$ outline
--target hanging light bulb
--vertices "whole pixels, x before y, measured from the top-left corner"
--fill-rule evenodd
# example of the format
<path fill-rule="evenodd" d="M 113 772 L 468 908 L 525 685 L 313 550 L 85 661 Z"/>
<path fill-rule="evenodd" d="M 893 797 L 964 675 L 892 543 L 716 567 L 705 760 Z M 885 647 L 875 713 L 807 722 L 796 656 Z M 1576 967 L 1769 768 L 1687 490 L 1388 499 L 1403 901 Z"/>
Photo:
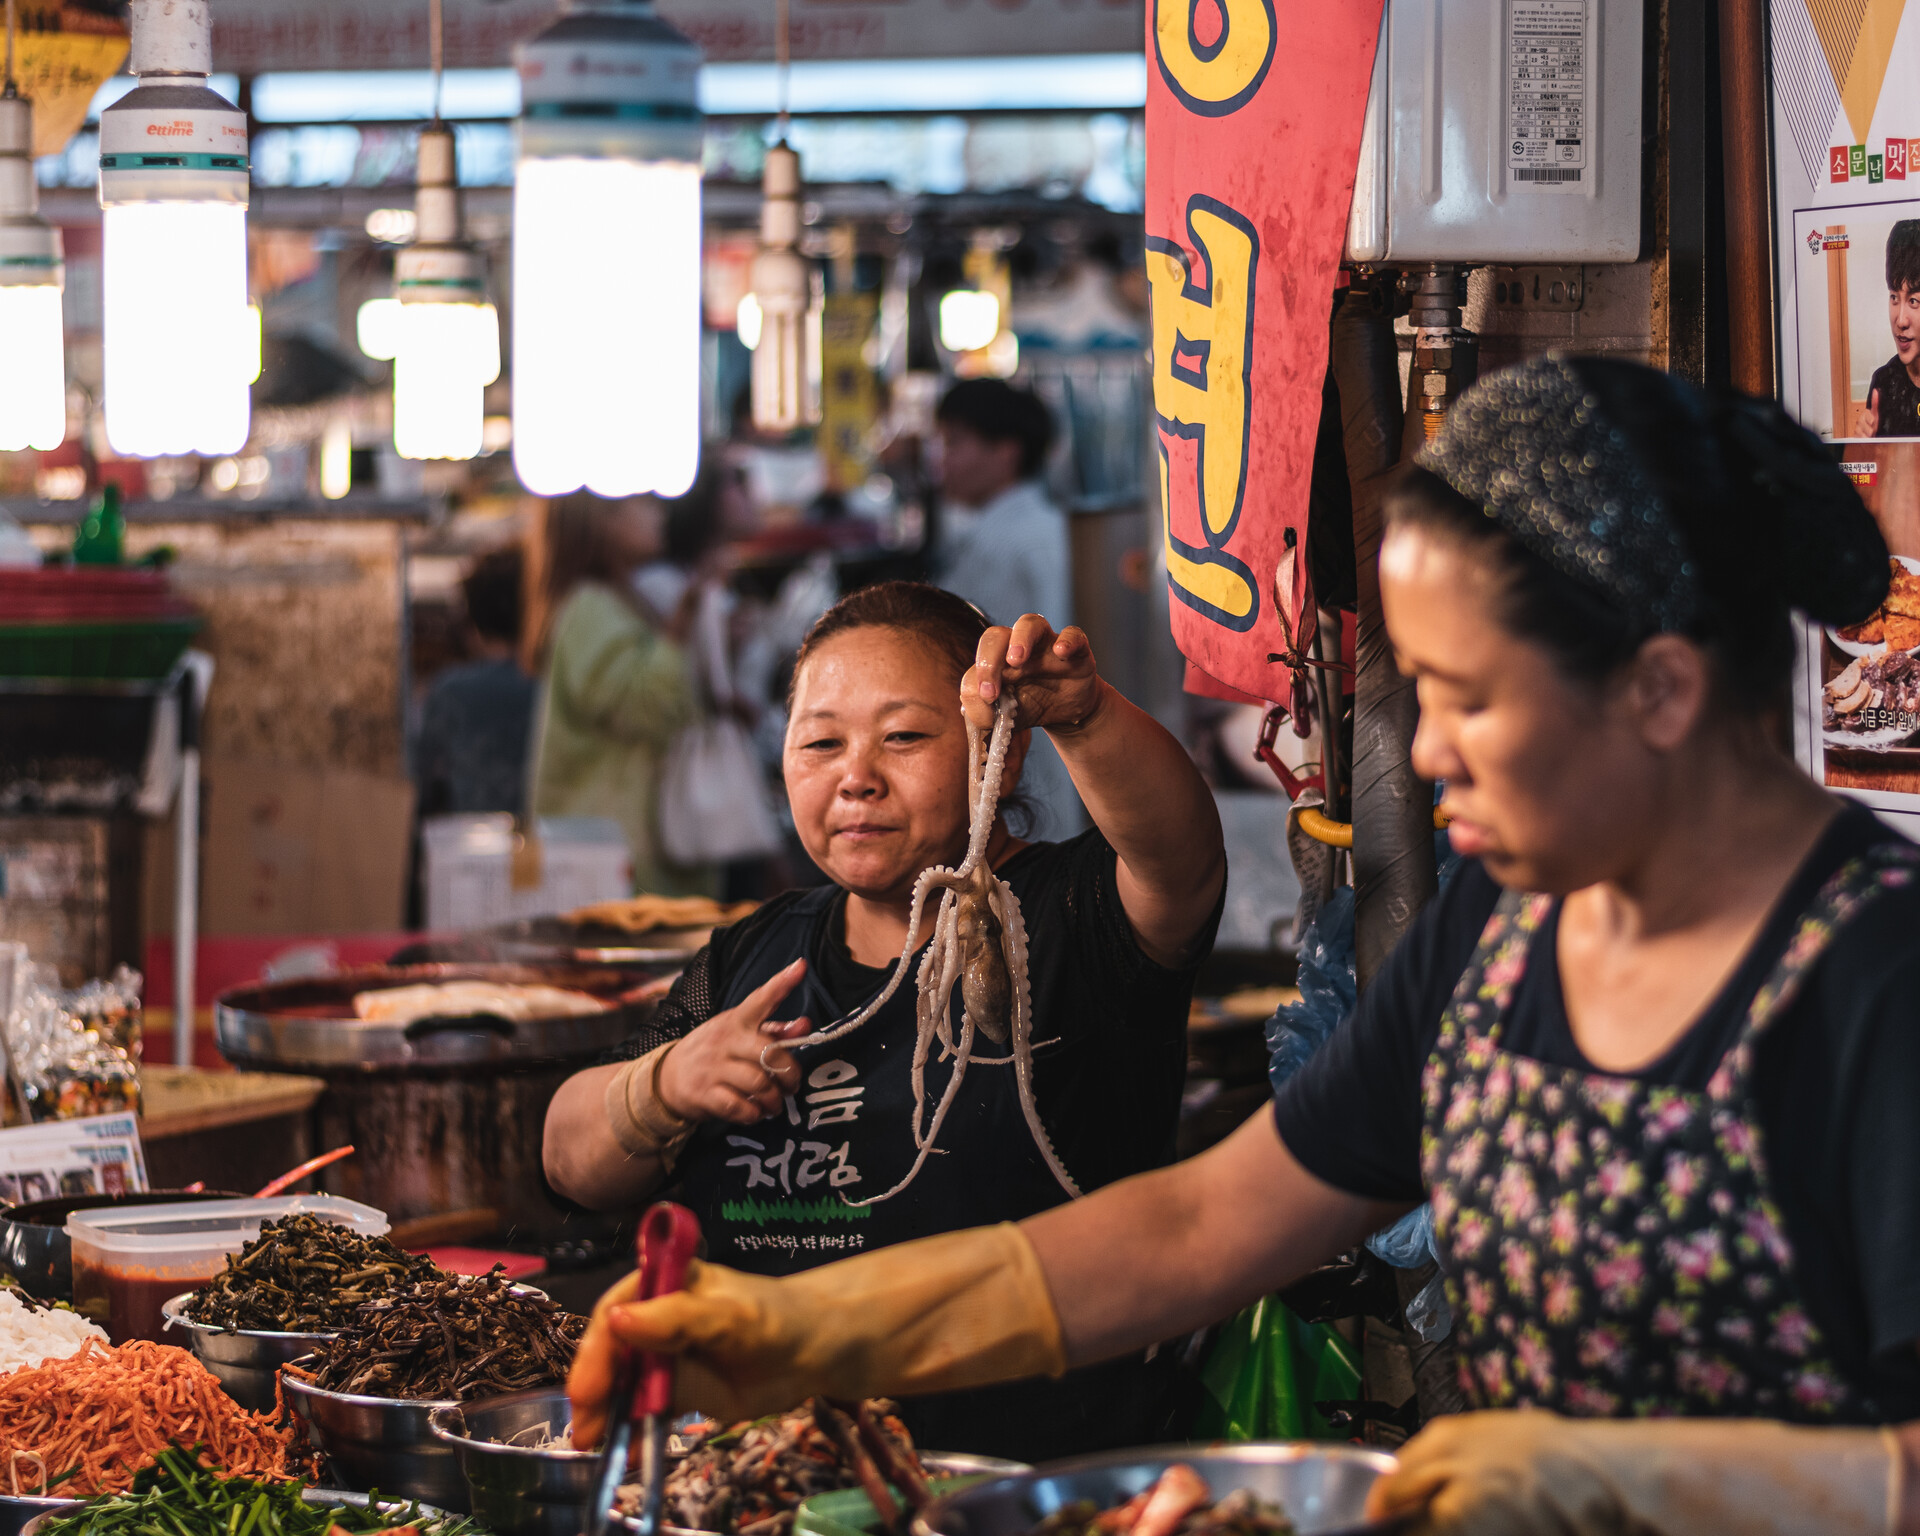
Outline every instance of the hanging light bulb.
<path fill-rule="evenodd" d="M 560 495 L 585 486 L 602 495 L 681 494 L 692 484 L 698 464 L 701 241 L 701 134 L 697 103 L 699 49 L 655 16 L 652 0 L 563 0 L 561 17 L 516 52 L 522 85 L 513 233 L 513 456 L 521 481 L 538 495 Z"/>
<path fill-rule="evenodd" d="M 484 257 L 461 239 L 453 134 L 436 123 L 421 132 L 416 222 L 419 239 L 395 257 L 395 298 L 370 300 L 359 311 L 357 329 L 361 350 L 370 357 L 394 362 L 394 444 L 401 457 L 468 460 L 481 451 L 485 387 L 498 377 L 501 363 L 497 311 L 486 299 Z"/>
<path fill-rule="evenodd" d="M 395 299 L 371 301 L 362 307 L 357 328 L 364 353 L 394 363 L 394 444 L 401 458 L 471 460 L 482 447 L 485 387 L 499 377 L 500 359 L 497 311 L 486 299 L 485 257 L 462 237 L 454 135 L 439 118 L 442 59 L 442 0 L 429 0 L 429 33 L 435 114 L 419 137 L 413 240 L 395 258 Z"/>
<path fill-rule="evenodd" d="M 40 218 L 31 155 L 31 106 L 18 96 L 11 75 L 11 28 L 9 24 L 7 77 L 0 91 L 0 451 L 56 449 L 65 437 L 64 339 L 62 305 L 63 267 L 60 235 Z"/>
<path fill-rule="evenodd" d="M 236 453 L 246 442 L 250 420 L 249 382 L 258 365 L 258 323 L 248 306 L 246 221 L 250 175 L 246 116 L 206 86 L 211 66 L 211 24 L 207 0 L 131 0 L 131 69 L 141 83 L 102 114 L 99 196 L 104 212 L 103 290 L 105 419 L 109 444 L 127 456 Z"/>
<path fill-rule="evenodd" d="M 764 431 L 785 432 L 820 419 L 818 381 L 808 362 L 807 321 L 812 299 L 811 272 L 795 248 L 800 233 L 798 154 L 783 142 L 769 148 L 764 168 L 760 247 L 750 267 L 750 285 L 760 321 L 751 366 L 752 413 L 755 426 Z"/>

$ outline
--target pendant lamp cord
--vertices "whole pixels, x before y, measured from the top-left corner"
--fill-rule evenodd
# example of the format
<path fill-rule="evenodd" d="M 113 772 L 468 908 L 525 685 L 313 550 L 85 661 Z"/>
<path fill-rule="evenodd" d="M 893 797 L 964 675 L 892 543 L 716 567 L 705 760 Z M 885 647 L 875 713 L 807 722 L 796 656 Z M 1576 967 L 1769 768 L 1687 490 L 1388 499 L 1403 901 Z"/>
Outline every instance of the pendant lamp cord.
<path fill-rule="evenodd" d="M 442 105 L 443 49 L 443 27 L 442 0 L 429 0 L 429 30 L 430 64 L 433 79 L 432 118 L 435 123 L 440 122 Z M 16 0 L 7 0 L 10 7 Z"/>
<path fill-rule="evenodd" d="M 790 30 L 789 23 L 790 0 L 775 0 L 776 24 L 777 133 L 779 142 L 786 142 L 789 114 Z"/>
<path fill-rule="evenodd" d="M 15 75 L 15 39 L 17 20 L 17 0 L 6 0 L 6 10 L 5 63 L 3 80 L 3 94 L 9 98 L 17 95 Z"/>

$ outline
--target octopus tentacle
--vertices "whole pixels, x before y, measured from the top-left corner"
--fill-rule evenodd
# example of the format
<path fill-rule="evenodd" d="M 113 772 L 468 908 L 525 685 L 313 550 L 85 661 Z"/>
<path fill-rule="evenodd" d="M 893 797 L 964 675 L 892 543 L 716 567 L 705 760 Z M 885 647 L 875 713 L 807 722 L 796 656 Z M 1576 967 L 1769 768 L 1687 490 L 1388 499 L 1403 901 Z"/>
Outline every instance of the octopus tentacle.
<path fill-rule="evenodd" d="M 900 962 L 879 994 L 860 1010 L 828 1027 L 787 1041 L 770 1043 L 760 1053 L 761 1066 L 767 1067 L 767 1054 L 777 1047 L 790 1050 L 821 1045 L 844 1037 L 868 1022 L 896 993 L 907 972 L 910 959 L 917 948 L 926 893 L 933 888 L 949 889 L 956 879 L 958 871 L 936 867 L 923 871 L 916 883 L 910 908 L 908 932 Z"/>
<path fill-rule="evenodd" d="M 957 1095 L 968 1064 L 973 1032 L 971 1023 L 963 1019 L 962 1033 L 949 1082 L 936 1109 L 925 1138 L 920 1144 L 914 1162 L 904 1177 L 890 1189 L 862 1200 L 846 1200 L 848 1205 L 856 1207 L 871 1205 L 890 1198 L 907 1188 L 917 1177 L 928 1156 L 939 1149 L 935 1145 L 939 1131 Z"/>
<path fill-rule="evenodd" d="M 994 826 L 1015 713 L 1012 695 L 1002 695 L 989 737 L 967 721 L 970 826 L 966 855 L 955 868 L 929 868 L 915 881 L 903 954 L 883 990 L 863 1008 L 819 1031 L 779 1044 L 793 1051 L 841 1039 L 871 1020 L 896 995 L 917 949 L 928 896 L 936 889 L 942 893 L 933 915 L 931 940 L 916 972 L 916 1036 L 912 1065 L 914 1163 L 899 1182 L 883 1193 L 845 1203 L 859 1208 L 886 1200 L 908 1187 L 937 1148 L 937 1138 L 971 1064 L 1013 1065 L 1024 1120 L 1052 1174 L 1072 1197 L 1081 1193 L 1054 1150 L 1037 1110 L 1032 1079 L 1031 998 L 1026 934 L 1020 905 L 1010 886 L 988 872 L 987 900 L 1000 924 L 1001 959 L 1007 969 L 1010 1056 L 975 1059 L 972 1049 L 981 1024 L 963 1004 L 958 1042 L 952 1034 L 952 998 L 964 964 L 958 914 L 963 891 L 982 864 Z M 926 1069 L 936 1043 L 952 1064 L 949 1081 L 927 1119 Z"/>
<path fill-rule="evenodd" d="M 1016 1081 L 1022 1110 L 1034 1141 L 1058 1183 L 1071 1196 L 1077 1198 L 1083 1193 L 1064 1167 L 1047 1134 L 1037 1108 L 1032 1082 L 1031 999 L 1023 914 L 1010 888 L 1002 882 L 1000 888 L 1006 899 L 1003 916 L 1005 948 L 1009 972 L 1014 979 L 1011 1030 Z"/>

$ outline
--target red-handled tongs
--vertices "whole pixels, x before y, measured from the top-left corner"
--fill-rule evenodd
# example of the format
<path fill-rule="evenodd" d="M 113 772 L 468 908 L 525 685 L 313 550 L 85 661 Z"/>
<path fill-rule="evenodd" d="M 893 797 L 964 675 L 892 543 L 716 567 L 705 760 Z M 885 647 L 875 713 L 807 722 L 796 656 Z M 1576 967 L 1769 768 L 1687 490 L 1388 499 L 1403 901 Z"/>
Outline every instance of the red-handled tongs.
<path fill-rule="evenodd" d="M 672 1408 L 673 1366 L 670 1356 L 649 1353 L 626 1358 L 616 1379 L 605 1442 L 584 1536 L 612 1536 L 620 1486 L 625 1482 L 635 1420 L 643 1422 L 640 1476 L 645 1495 L 635 1529 L 638 1536 L 657 1536 L 665 1471 L 665 1449 Z M 700 1239 L 699 1221 L 688 1208 L 662 1201 L 650 1207 L 641 1225 L 638 1239 L 639 1301 L 682 1290 L 690 1261 L 695 1257 Z"/>

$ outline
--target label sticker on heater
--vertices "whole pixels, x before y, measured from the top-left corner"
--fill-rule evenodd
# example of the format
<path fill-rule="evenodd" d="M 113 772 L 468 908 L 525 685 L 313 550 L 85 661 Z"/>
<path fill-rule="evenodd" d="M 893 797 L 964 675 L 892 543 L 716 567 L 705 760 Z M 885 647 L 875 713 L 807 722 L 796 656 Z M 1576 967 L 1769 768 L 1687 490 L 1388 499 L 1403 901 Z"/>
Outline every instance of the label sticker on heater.
<path fill-rule="evenodd" d="M 1584 192 L 1590 171 L 1587 63 L 1588 47 L 1587 23 L 1590 0 L 1509 0 L 1509 35 L 1507 69 L 1508 123 L 1508 178 L 1515 192 Z"/>

